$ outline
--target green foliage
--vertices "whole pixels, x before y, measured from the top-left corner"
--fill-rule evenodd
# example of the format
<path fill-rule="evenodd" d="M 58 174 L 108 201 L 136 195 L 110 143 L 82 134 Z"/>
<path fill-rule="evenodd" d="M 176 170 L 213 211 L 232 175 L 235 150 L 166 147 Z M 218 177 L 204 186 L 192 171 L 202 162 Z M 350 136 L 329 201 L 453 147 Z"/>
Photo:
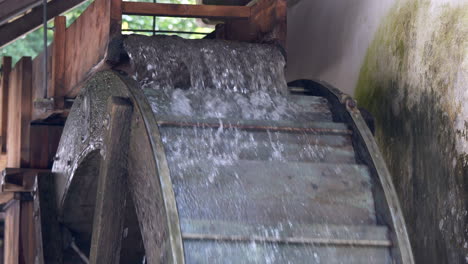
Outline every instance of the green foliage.
<path fill-rule="evenodd" d="M 42 27 L 18 39 L 12 43 L 0 49 L 0 56 L 11 56 L 14 64 L 22 57 L 25 56 L 35 57 L 44 49 L 43 40 L 43 30 Z M 213 30 L 213 26 L 207 26 L 198 20 L 191 18 L 176 18 L 158 17 L 156 20 L 155 30 L 172 31 L 181 31 L 192 32 L 209 33 Z M 123 30 L 134 29 L 152 30 L 153 26 L 153 17 L 145 16 L 124 16 L 122 23 Z M 70 26 L 81 14 L 89 5 L 93 1 L 89 0 L 83 4 L 68 12 L 65 15 L 67 19 L 67 26 Z M 195 4 L 197 0 L 157 0 L 158 3 L 168 3 L 191 4 Z M 177 34 L 182 37 L 189 38 L 199 38 L 205 35 L 191 34 Z M 53 31 L 48 29 L 48 44 L 52 43 L 53 35 Z M 131 34 L 131 33 L 152 35 L 149 33 L 124 31 L 125 34 Z M 154 2 L 151 0 L 139 0 L 139 2 Z M 49 28 L 53 27 L 53 22 L 49 22 L 48 25 Z"/>

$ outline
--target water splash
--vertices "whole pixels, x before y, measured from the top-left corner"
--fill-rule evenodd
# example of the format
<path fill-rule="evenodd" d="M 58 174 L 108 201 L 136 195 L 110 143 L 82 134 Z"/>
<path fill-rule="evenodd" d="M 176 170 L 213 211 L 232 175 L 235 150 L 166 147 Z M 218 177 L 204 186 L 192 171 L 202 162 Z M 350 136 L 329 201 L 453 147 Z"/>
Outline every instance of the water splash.
<path fill-rule="evenodd" d="M 228 235 L 254 235 L 278 239 L 304 233 L 325 234 L 323 230 L 315 232 L 311 228 L 314 222 L 332 223 L 346 220 L 331 212 L 336 207 L 323 207 L 311 205 L 320 193 L 317 186 L 332 186 L 332 182 L 325 177 L 317 176 L 311 177 L 310 164 L 326 161 L 335 151 L 328 143 L 343 147 L 346 139 L 308 133 L 293 133 L 264 130 L 245 130 L 231 126 L 251 121 L 261 121 L 272 126 L 316 121 L 317 116 L 309 113 L 315 109 L 327 113 L 324 118 L 331 121 L 327 103 L 323 101 L 292 100 L 288 92 L 283 70 L 285 64 L 283 56 L 274 46 L 207 40 L 186 40 L 175 37 L 153 37 L 131 36 L 124 42 L 135 72 L 133 77 L 140 84 L 156 117 L 182 121 L 191 120 L 199 125 L 190 128 L 160 126 L 160 131 L 165 149 L 178 208 L 182 232 L 223 232 Z M 219 263 L 215 259 L 222 259 L 224 263 L 319 263 L 336 252 L 312 247 L 300 247 L 251 240 L 244 243 L 233 243 L 198 241 L 184 242 L 187 258 L 196 263 Z M 338 167 L 328 173 L 334 178 L 336 173 L 351 174 L 350 168 L 342 169 Z M 326 198 L 332 202 L 347 204 L 352 202 Z M 340 193 L 347 188 L 333 185 Z M 363 193 L 358 199 L 365 201 L 368 197 Z M 246 262 L 235 262 L 240 255 Z M 322 220 L 320 215 L 327 215 Z"/>

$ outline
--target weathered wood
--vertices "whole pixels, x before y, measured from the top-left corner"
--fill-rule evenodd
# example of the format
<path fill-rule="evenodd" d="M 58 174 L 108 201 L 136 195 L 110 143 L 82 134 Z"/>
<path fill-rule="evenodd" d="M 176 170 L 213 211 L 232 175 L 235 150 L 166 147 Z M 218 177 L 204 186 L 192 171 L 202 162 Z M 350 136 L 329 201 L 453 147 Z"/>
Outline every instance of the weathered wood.
<path fill-rule="evenodd" d="M 7 168 L 2 171 L 1 178 L 1 192 L 29 192 L 33 191 L 36 176 L 40 173 L 46 173 L 50 170 L 27 169 L 15 168 Z"/>
<path fill-rule="evenodd" d="M 331 241 L 382 241 L 378 244 L 390 245 L 388 229 L 386 226 L 368 225 L 343 225 L 321 224 L 297 224 L 285 228 L 282 223 L 275 223 L 272 225 L 263 225 L 256 223 L 246 223 L 231 221 L 219 221 L 191 219 L 183 219 L 180 224 L 184 234 L 202 234 L 228 237 L 233 236 L 247 237 L 251 236 L 260 238 L 264 237 L 273 236 L 280 239 L 285 238 L 301 237 L 310 239 L 321 238 Z"/>
<path fill-rule="evenodd" d="M 32 96 L 34 104 L 33 111 L 33 120 L 35 120 L 38 115 L 42 114 L 47 109 L 43 107 L 43 101 L 50 101 L 48 105 L 51 105 L 53 108 L 53 101 L 48 100 L 44 99 L 47 95 L 47 90 L 52 84 L 51 78 L 52 68 L 52 63 L 50 63 L 53 59 L 53 45 L 49 45 L 47 54 L 49 63 L 47 63 L 47 69 L 45 69 L 44 68 L 45 53 L 43 52 L 34 58 L 32 62 L 32 88 L 33 86 Z M 44 87 L 44 78 L 48 79 L 47 81 L 48 87 Z M 47 70 L 47 74 L 45 74 L 46 70 Z M 40 102 L 42 103 L 35 103 Z"/>
<path fill-rule="evenodd" d="M 97 0 L 92 3 L 88 7 L 74 23 L 66 29 L 65 62 L 64 92 L 67 97 L 76 97 L 84 81 L 94 72 L 93 68 L 98 66 L 104 59 L 110 35 L 111 27 L 111 4 L 116 6 L 116 0 Z M 89 36 L 93 36 L 91 39 Z"/>
<path fill-rule="evenodd" d="M 5 224 L 5 235 L 4 242 L 5 240 L 4 253 L 4 263 L 13 264 L 19 264 L 19 252 L 20 230 L 20 215 L 21 201 L 15 200 L 10 203 L 6 209 Z"/>
<path fill-rule="evenodd" d="M 93 231 L 90 258 L 90 264 L 119 263 L 120 256 L 121 242 L 123 234 L 123 228 L 126 196 L 127 156 L 127 151 L 129 146 L 130 126 L 130 122 L 132 115 L 132 106 L 129 100 L 119 97 L 110 97 L 108 103 L 108 111 L 109 117 L 107 121 L 107 131 L 104 141 L 104 150 L 103 160 L 101 164 L 97 190 L 96 205 L 94 213 Z"/>
<path fill-rule="evenodd" d="M 36 251 L 36 246 L 34 218 L 34 202 L 31 200 L 27 200 L 25 201 L 21 201 L 20 222 L 20 262 L 21 260 L 25 263 L 34 263 L 35 259 Z"/>
<path fill-rule="evenodd" d="M 34 200 L 35 222 L 36 248 L 38 264 L 61 264 L 63 261 L 62 249 L 63 247 L 61 231 L 58 219 L 58 214 L 56 206 L 55 187 L 55 183 L 53 175 L 48 173 L 44 174 L 37 178 L 35 186 L 36 190 Z"/>
<path fill-rule="evenodd" d="M 32 168 L 39 169 L 51 169 L 53 163 L 53 159 L 56 153 L 60 139 L 61 134 L 63 130 L 63 124 L 32 123 L 30 127 L 30 164 Z"/>
<path fill-rule="evenodd" d="M 12 42 L 23 35 L 36 29 L 42 25 L 43 21 L 43 10 L 42 5 L 31 10 L 31 12 L 9 23 L 0 26 L 0 36 L 2 36 L 0 39 L 0 48 Z M 84 0 L 53 0 L 48 3 L 47 8 L 47 19 L 50 20 L 68 10 L 73 8 L 78 5 L 84 2 Z"/>
<path fill-rule="evenodd" d="M 251 161 L 241 160 L 232 162 L 227 165 L 215 165 L 211 162 L 198 160 L 192 165 L 185 165 L 182 169 L 173 165 L 182 163 L 185 159 L 176 159 L 172 153 L 168 153 L 169 164 L 174 187 L 178 192 L 177 200 L 181 219 L 194 219 L 248 221 L 264 224 L 287 222 L 293 225 L 300 223 L 324 223 L 342 225 L 354 225 L 365 224 L 372 225 L 376 223 L 375 211 L 369 175 L 366 167 L 355 165 L 267 161 Z"/>
<path fill-rule="evenodd" d="M 55 107 L 60 109 L 64 107 L 63 97 L 65 93 L 64 94 L 65 56 L 66 34 L 66 17 L 62 16 L 57 16 L 54 21 L 54 35 L 52 63 L 52 83 L 49 85 L 47 93 L 47 98 L 53 98 L 57 101 Z"/>
<path fill-rule="evenodd" d="M 217 28 L 217 37 L 229 40 L 277 44 L 284 49 L 286 48 L 287 20 L 287 5 L 286 0 L 259 0 L 251 6 L 251 14 L 248 21 L 229 21 Z"/>
<path fill-rule="evenodd" d="M 155 16 L 178 17 L 206 18 L 223 19 L 248 19 L 250 16 L 250 7 L 242 6 L 227 6 L 205 5 L 195 5 L 173 4 L 163 4 L 143 2 L 122 2 L 122 13 L 129 15 L 142 15 Z"/>
<path fill-rule="evenodd" d="M 29 167 L 30 163 L 29 142 L 30 124 L 32 116 L 32 63 L 30 57 L 23 57 L 16 65 L 11 74 L 9 88 L 8 113 L 7 142 L 8 147 L 7 166 L 15 168 L 23 167 L 25 168 Z"/>
<path fill-rule="evenodd" d="M 129 184 L 139 220 L 146 252 L 147 262 L 151 264 L 160 263 L 184 263 L 184 250 L 179 222 L 179 217 L 168 165 L 164 151 L 164 147 L 155 116 L 148 102 L 139 88 L 127 80 L 128 86 L 140 111 L 132 120 L 131 142 L 129 156 Z"/>
<path fill-rule="evenodd" d="M 12 64 L 12 60 L 11 57 L 3 57 L 2 62 L 2 76 L 0 86 L 0 104 L 1 104 L 0 108 L 1 114 L 0 113 L 1 122 L 0 120 L 1 146 L 1 152 L 6 152 L 7 133 L 8 115 L 8 101 L 9 81 Z"/>

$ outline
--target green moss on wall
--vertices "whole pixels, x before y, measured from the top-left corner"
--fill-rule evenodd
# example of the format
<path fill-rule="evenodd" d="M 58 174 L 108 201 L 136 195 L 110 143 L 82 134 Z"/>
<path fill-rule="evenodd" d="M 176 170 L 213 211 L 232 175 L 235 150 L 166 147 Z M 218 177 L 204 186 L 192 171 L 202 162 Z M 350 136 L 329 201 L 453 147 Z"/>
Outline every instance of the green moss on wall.
<path fill-rule="evenodd" d="M 435 1 L 412 0 L 398 3 L 383 22 L 366 56 L 356 89 L 356 97 L 360 105 L 371 111 L 376 119 L 376 137 L 392 173 L 405 215 L 417 263 L 468 263 L 468 219 L 467 215 L 468 197 L 468 166 L 466 148 L 468 125 L 468 102 L 464 99 L 467 93 L 468 29 L 468 4 L 456 6 L 444 5 L 436 5 Z"/>

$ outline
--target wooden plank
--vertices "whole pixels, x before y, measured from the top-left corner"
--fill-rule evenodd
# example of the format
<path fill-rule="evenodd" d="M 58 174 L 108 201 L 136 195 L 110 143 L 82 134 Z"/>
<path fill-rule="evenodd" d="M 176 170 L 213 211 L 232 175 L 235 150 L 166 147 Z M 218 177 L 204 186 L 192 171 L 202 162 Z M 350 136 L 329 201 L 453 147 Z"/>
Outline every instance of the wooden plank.
<path fill-rule="evenodd" d="M 54 97 L 63 97 L 65 93 L 64 91 L 65 59 L 66 31 L 66 16 L 59 16 L 54 19 L 54 35 L 52 63 L 52 82 L 48 89 L 47 94 L 47 98 L 54 98 L 56 101 L 56 108 L 60 109 L 64 107 L 64 101 Z"/>
<path fill-rule="evenodd" d="M 61 264 L 63 261 L 62 249 L 63 247 L 61 231 L 59 224 L 55 191 L 55 183 L 53 175 L 49 173 L 50 174 L 43 174 L 39 177 L 37 177 L 36 186 L 36 192 L 34 200 L 34 207 L 36 219 L 35 223 L 36 245 L 36 250 L 38 257 L 38 264 Z"/>
<path fill-rule="evenodd" d="M 117 97 L 110 97 L 108 104 L 108 112 L 110 116 L 107 126 L 107 131 L 104 141 L 104 151 L 103 160 L 101 164 L 97 190 L 96 204 L 94 215 L 93 231 L 90 258 L 90 264 L 119 263 L 124 220 L 125 204 L 127 190 L 125 185 L 127 174 L 127 151 L 129 146 L 130 126 L 132 114 L 132 105 L 128 99 Z"/>
<path fill-rule="evenodd" d="M 161 133 L 165 142 L 183 142 L 183 145 L 175 144 L 169 144 L 166 148 L 166 154 L 170 155 L 174 152 L 180 152 L 185 154 L 183 159 L 190 160 L 195 159 L 205 154 L 207 155 L 234 156 L 242 160 L 269 160 L 276 156 L 281 156 L 283 161 L 306 162 L 347 163 L 351 164 L 356 162 L 354 151 L 350 141 L 347 145 L 339 144 L 344 141 L 338 135 L 329 140 L 320 139 L 320 135 L 301 134 L 293 133 L 272 133 L 256 131 L 245 131 L 234 129 L 224 129 L 222 133 L 215 129 L 172 128 L 161 128 Z M 335 146 L 326 144 L 328 142 L 332 142 Z M 236 144 L 230 144 L 227 142 L 236 142 Z M 276 142 L 280 142 L 280 148 Z"/>
<path fill-rule="evenodd" d="M 42 26 L 43 20 L 43 10 L 41 6 L 35 8 L 29 13 L 9 23 L 0 26 L 0 36 L 2 36 L 0 39 L 0 48 L 5 46 L 12 42 L 23 35 L 28 33 Z M 71 9 L 84 2 L 86 0 L 53 0 L 48 3 L 47 8 L 47 19 L 50 20 L 59 15 Z"/>
<path fill-rule="evenodd" d="M 20 224 L 20 259 L 25 263 L 35 263 L 36 248 L 35 243 L 36 238 L 35 237 L 34 214 L 34 204 L 32 200 L 28 200 L 24 201 L 21 201 Z"/>
<path fill-rule="evenodd" d="M 387 226 L 365 225 L 342 225 L 320 224 L 298 224 L 286 227 L 281 222 L 270 225 L 253 224 L 230 221 L 211 221 L 195 219 L 185 219 L 180 221 L 183 234 L 202 234 L 229 237 L 233 236 L 244 237 L 254 236 L 260 238 L 264 237 L 289 238 L 300 237 L 308 239 L 322 238 L 331 241 L 380 241 L 380 245 L 390 246 L 392 241 L 389 241 L 389 231 Z"/>
<path fill-rule="evenodd" d="M 6 152 L 7 131 L 8 113 L 8 101 L 9 81 L 12 64 L 12 60 L 11 57 L 3 57 L 2 62 L 2 77 L 0 85 L 0 105 L 1 103 L 0 109 L 1 113 L 0 115 L 1 119 L 0 123 L 1 143 L 1 152 Z"/>
<path fill-rule="evenodd" d="M 13 264 L 19 264 L 19 251 L 20 229 L 20 201 L 15 200 L 8 206 L 6 210 L 5 225 L 5 237 L 4 242 L 5 240 L 4 253 L 4 263 Z"/>
<path fill-rule="evenodd" d="M 32 168 L 39 169 L 51 169 L 53 164 L 53 159 L 56 153 L 60 139 L 63 129 L 63 125 L 59 124 L 32 123 L 30 127 L 30 164 Z"/>
<path fill-rule="evenodd" d="M 224 19 L 248 19 L 250 16 L 250 7 L 244 6 L 228 6 L 206 5 L 195 5 L 173 4 L 163 4 L 143 2 L 122 2 L 122 13 L 129 15 L 142 15 L 155 16 L 178 17 L 203 18 Z"/>
<path fill-rule="evenodd" d="M 11 74 L 9 89 L 8 114 L 7 141 L 8 148 L 7 165 L 9 167 L 20 167 L 27 168 L 30 164 L 29 142 L 30 124 L 32 116 L 32 62 L 30 57 L 23 57 L 16 65 Z"/>
<path fill-rule="evenodd" d="M 79 92 L 84 81 L 95 72 L 94 70 L 104 59 L 110 35 L 111 25 L 111 4 L 115 4 L 115 0 L 96 0 L 91 4 L 71 26 L 67 28 L 66 33 L 65 62 L 65 73 L 64 84 L 66 97 L 74 98 Z M 89 36 L 93 36 L 91 39 Z"/>
<path fill-rule="evenodd" d="M 44 68 L 45 53 L 43 52 L 41 53 L 33 59 L 32 64 L 33 71 L 32 76 L 32 81 L 33 93 L 32 97 L 35 105 L 33 109 L 33 121 L 37 115 L 43 112 L 44 107 L 36 107 L 36 102 L 42 102 L 47 95 L 47 87 L 44 87 L 44 78 L 47 77 L 48 79 L 48 88 L 52 83 L 51 79 L 52 65 L 51 61 L 53 57 L 52 51 L 53 45 L 49 45 L 47 54 L 49 63 L 47 65 L 47 69 Z M 46 70 L 48 74 L 44 75 Z M 49 102 L 50 106 L 52 102 Z M 37 106 L 41 106 L 40 104 Z"/>
<path fill-rule="evenodd" d="M 293 225 L 297 224 L 326 223 L 340 225 L 358 225 L 365 224 L 372 225 L 376 223 L 374 204 L 369 174 L 366 167 L 354 165 L 269 161 L 248 161 L 244 160 L 232 161 L 224 161 L 227 165 L 215 165 L 213 161 L 200 159 L 192 160 L 193 164 L 185 164 L 183 157 L 176 158 L 168 152 L 168 157 L 172 181 L 177 194 L 179 213 L 182 219 L 232 220 L 242 222 L 265 224 L 287 222 Z M 184 164 L 181 168 L 178 164 Z"/>
<path fill-rule="evenodd" d="M 316 263 L 339 264 L 361 264 L 365 263 L 380 264 L 385 264 L 394 263 L 387 247 L 351 247 L 343 246 L 325 247 L 321 245 L 301 245 L 285 243 L 279 245 L 275 243 L 264 243 L 252 241 L 248 242 L 215 242 L 207 240 L 188 240 L 184 242 L 186 263 L 224 263 L 228 260 L 235 260 L 235 263 L 270 263 L 264 260 L 272 260 L 271 263 L 283 263 L 306 264 Z"/>
<path fill-rule="evenodd" d="M 217 129 L 221 127 L 224 129 L 236 129 L 248 131 L 262 131 L 279 132 L 302 133 L 320 134 L 339 135 L 349 135 L 352 134 L 345 123 L 323 122 L 305 122 L 299 123 L 296 121 L 283 121 L 261 120 L 239 120 L 224 118 L 211 118 L 205 119 L 185 117 L 175 116 L 169 116 L 157 115 L 157 124 L 161 127 L 189 127 L 210 128 Z"/>

